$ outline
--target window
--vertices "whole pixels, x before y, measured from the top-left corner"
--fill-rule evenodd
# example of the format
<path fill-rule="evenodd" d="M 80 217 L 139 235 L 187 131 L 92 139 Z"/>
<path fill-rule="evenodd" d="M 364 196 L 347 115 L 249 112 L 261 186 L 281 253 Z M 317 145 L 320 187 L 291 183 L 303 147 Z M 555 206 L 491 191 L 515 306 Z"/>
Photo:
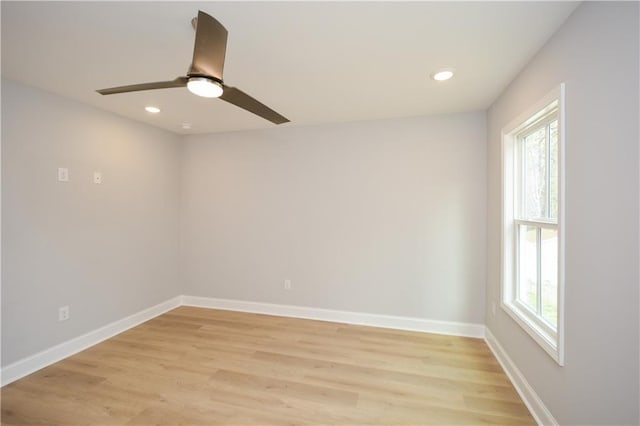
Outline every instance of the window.
<path fill-rule="evenodd" d="M 564 85 L 560 85 L 505 128 L 502 135 L 503 190 L 502 269 L 502 307 L 535 341 L 561 365 L 563 365 L 563 262 L 564 258 L 563 241 L 563 210 Z"/>

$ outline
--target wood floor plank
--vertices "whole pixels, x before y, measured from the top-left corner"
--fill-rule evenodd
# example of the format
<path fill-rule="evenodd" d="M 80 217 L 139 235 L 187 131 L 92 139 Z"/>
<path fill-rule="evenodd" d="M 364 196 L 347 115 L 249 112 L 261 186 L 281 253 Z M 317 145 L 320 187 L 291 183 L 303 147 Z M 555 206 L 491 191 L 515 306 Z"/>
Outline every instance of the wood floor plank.
<path fill-rule="evenodd" d="M 2 388 L 1 393 L 1 419 L 3 425 L 195 425 L 406 424 L 536 424 L 483 340 L 247 313 L 187 307 L 180 307 Z"/>

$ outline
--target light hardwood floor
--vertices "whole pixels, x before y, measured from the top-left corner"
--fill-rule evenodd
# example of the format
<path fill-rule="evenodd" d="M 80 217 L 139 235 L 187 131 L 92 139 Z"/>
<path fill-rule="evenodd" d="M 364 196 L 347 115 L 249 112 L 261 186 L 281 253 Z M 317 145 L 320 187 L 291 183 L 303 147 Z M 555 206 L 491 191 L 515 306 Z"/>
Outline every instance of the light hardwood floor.
<path fill-rule="evenodd" d="M 4 387 L 1 391 L 2 423 L 8 425 L 48 424 L 63 425 L 81 424 L 110 425 L 194 425 L 235 424 L 239 425 L 336 424 L 346 425 L 359 424 L 535 424 L 531 416 L 483 340 L 208 309 L 181 307 Z"/>

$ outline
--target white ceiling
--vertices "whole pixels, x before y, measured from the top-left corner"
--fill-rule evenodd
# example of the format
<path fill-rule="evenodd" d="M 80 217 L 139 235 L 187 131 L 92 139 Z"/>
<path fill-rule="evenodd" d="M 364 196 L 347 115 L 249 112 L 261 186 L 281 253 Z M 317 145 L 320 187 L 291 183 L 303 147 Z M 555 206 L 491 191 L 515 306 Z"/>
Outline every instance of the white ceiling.
<path fill-rule="evenodd" d="M 288 126 L 481 110 L 487 107 L 578 5 L 574 2 L 181 2 L 2 2 L 2 76 L 177 133 L 202 133 L 274 127 L 270 123 L 221 100 L 199 98 L 181 88 L 102 96 L 94 90 L 115 86 L 171 79 L 185 74 L 192 59 L 194 33 L 190 22 L 200 8 L 217 19 L 229 30 L 224 79 L 226 84 L 236 86 L 290 119 Z M 441 84 L 429 79 L 429 74 L 443 66 L 457 69 L 454 79 Z M 144 105 L 156 105 L 163 111 L 154 116 L 144 111 Z M 182 122 L 192 123 L 192 130 L 182 130 Z"/>

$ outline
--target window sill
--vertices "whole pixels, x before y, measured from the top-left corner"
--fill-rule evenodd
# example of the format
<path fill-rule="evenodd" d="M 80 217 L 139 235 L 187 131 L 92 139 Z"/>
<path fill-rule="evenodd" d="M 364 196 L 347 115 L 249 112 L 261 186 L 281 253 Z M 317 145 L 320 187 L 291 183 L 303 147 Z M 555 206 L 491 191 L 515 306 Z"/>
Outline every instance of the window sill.
<path fill-rule="evenodd" d="M 551 335 L 545 330 L 537 324 L 524 312 L 524 308 L 519 307 L 516 303 L 502 302 L 501 307 L 523 330 L 529 334 L 532 338 L 558 365 L 563 366 L 564 362 L 561 341 L 558 334 L 557 336 Z"/>

